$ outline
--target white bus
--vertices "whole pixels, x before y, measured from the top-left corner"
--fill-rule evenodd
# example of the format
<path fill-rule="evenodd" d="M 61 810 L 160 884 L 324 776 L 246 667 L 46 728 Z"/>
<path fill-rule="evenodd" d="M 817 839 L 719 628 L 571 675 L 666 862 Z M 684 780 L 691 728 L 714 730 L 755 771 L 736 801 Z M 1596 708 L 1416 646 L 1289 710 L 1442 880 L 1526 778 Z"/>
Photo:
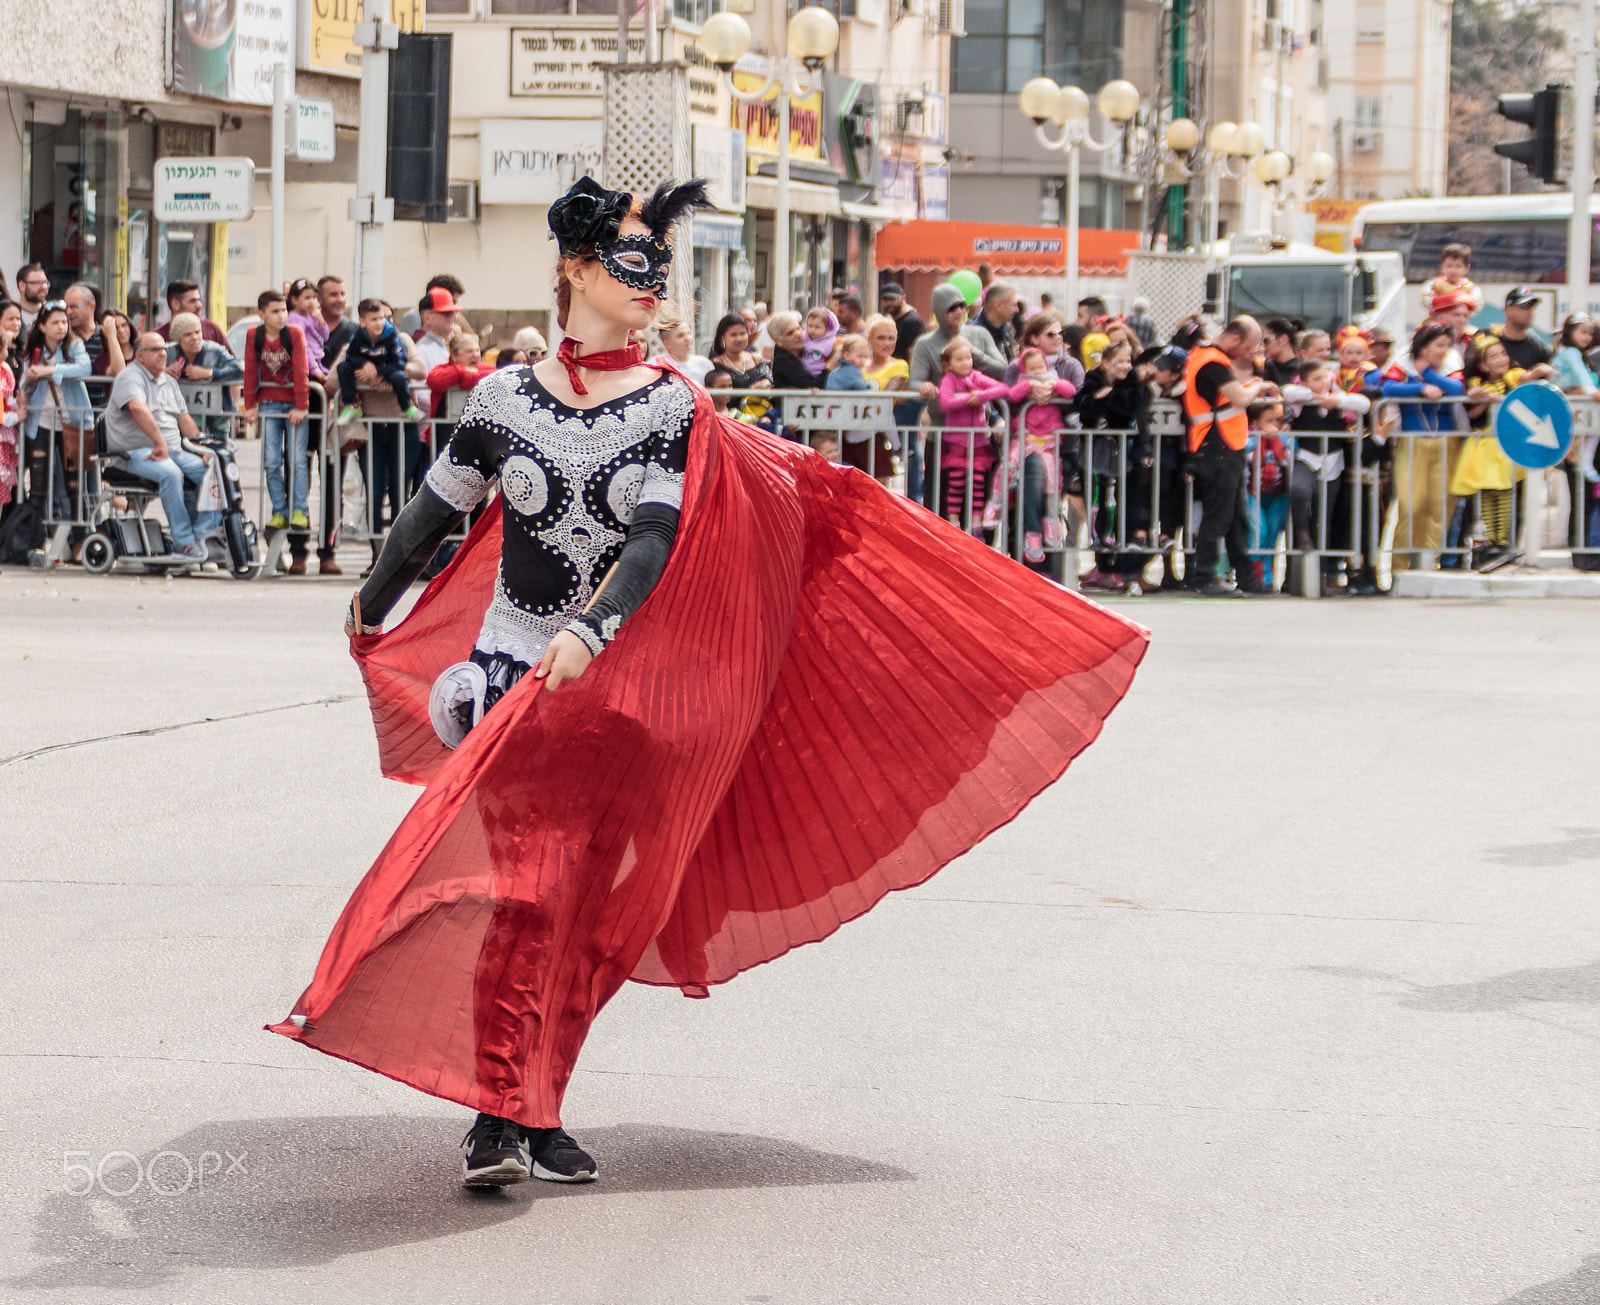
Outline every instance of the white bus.
<path fill-rule="evenodd" d="M 1446 244 L 1463 243 L 1472 249 L 1472 276 L 1485 300 L 1473 323 L 1484 328 L 1502 321 L 1504 296 L 1514 286 L 1525 286 L 1541 298 L 1536 323 L 1545 333 L 1553 332 L 1569 310 L 1566 280 L 1568 229 L 1572 211 L 1572 195 L 1554 192 L 1546 194 L 1377 201 L 1363 206 L 1355 215 L 1353 233 L 1355 245 L 1362 252 L 1395 251 L 1404 259 L 1408 324 L 1415 325 L 1426 315 L 1421 289 L 1438 274 L 1439 255 Z M 1591 284 L 1600 272 L 1600 245 L 1591 222 Z M 1581 309 L 1600 313 L 1600 304 L 1591 292 Z M 1600 216 L 1600 194 L 1591 200 L 1591 214 Z"/>

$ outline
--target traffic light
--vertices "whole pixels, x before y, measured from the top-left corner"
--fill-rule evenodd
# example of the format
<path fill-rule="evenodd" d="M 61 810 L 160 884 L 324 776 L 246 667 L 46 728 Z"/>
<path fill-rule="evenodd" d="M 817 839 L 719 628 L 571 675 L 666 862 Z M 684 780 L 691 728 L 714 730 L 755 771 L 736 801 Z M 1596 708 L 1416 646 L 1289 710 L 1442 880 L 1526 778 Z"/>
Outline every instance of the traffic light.
<path fill-rule="evenodd" d="M 1494 153 L 1525 165 L 1532 175 L 1547 183 L 1558 182 L 1558 148 L 1561 86 L 1548 85 L 1540 92 L 1504 94 L 1498 97 L 1497 110 L 1500 115 L 1533 128 L 1533 136 L 1523 140 L 1495 143 Z"/>

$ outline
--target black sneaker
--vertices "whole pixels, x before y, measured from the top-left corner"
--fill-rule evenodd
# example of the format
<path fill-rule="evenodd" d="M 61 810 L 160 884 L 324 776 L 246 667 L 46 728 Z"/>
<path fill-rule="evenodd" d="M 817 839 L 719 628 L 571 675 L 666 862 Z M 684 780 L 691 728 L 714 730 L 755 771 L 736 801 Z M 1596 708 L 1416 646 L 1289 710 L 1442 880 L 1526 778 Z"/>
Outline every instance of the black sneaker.
<path fill-rule="evenodd" d="M 532 1173 L 534 1177 L 545 1181 L 568 1183 L 588 1183 L 597 1179 L 597 1165 L 593 1158 L 581 1148 L 567 1132 L 559 1126 L 551 1129 L 524 1129 L 524 1136 L 532 1154 Z"/>
<path fill-rule="evenodd" d="M 461 1143 L 463 1151 L 463 1185 L 468 1187 L 505 1186 L 529 1179 L 531 1168 L 530 1152 L 521 1126 L 509 1120 L 481 1113 Z"/>

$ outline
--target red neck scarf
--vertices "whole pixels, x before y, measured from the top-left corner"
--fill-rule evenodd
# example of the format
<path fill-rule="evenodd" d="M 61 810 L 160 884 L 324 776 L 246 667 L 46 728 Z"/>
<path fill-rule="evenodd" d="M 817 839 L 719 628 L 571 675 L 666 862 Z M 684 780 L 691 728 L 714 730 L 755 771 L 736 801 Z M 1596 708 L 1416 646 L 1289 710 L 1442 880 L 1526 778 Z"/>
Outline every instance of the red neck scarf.
<path fill-rule="evenodd" d="M 632 341 L 620 349 L 577 356 L 582 343 L 569 336 L 563 339 L 558 347 L 557 358 L 565 366 L 574 393 L 587 396 L 588 392 L 579 377 L 578 368 L 606 371 L 618 371 L 639 365 L 644 361 L 643 347 Z"/>

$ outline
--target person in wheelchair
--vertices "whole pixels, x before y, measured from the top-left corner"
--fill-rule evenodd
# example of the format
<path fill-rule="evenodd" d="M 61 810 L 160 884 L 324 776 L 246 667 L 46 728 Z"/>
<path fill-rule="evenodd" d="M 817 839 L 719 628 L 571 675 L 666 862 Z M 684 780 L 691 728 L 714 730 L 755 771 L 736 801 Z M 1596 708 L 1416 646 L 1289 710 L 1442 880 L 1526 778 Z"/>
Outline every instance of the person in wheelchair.
<path fill-rule="evenodd" d="M 199 563 L 207 558 L 203 541 L 220 523 L 221 513 L 196 511 L 197 492 L 211 454 L 183 442 L 197 440 L 200 434 L 177 383 L 166 369 L 167 344 L 158 334 L 149 331 L 138 338 L 133 365 L 126 367 L 112 386 L 105 413 L 107 452 L 125 462 L 127 472 L 155 483 L 165 511 L 174 554 Z"/>

